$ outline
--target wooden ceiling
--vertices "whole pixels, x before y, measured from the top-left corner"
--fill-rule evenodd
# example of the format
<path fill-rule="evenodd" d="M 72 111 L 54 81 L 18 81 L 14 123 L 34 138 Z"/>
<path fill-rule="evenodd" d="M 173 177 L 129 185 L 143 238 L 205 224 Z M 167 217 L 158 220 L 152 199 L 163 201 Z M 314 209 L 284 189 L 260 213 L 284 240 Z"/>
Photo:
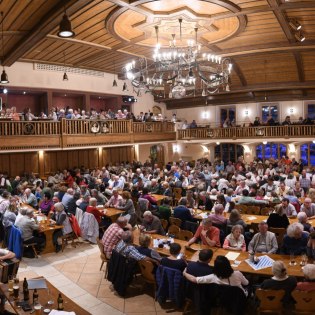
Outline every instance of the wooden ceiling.
<path fill-rule="evenodd" d="M 2 62 L 5 66 L 10 66 L 16 61 L 39 62 L 59 65 L 64 63 L 64 51 L 66 56 L 66 64 L 70 66 L 119 73 L 124 65 L 136 56 L 152 57 L 153 46 L 156 42 L 154 26 L 159 25 L 161 42 L 166 44 L 173 32 L 178 33 L 177 18 L 183 18 L 183 39 L 191 38 L 194 26 L 198 26 L 198 36 L 205 52 L 213 52 L 222 56 L 230 56 L 233 60 L 233 71 L 231 77 L 231 92 L 215 96 L 209 98 L 209 102 L 219 102 L 223 99 L 231 101 L 263 101 L 266 93 L 270 101 L 277 99 L 304 98 L 314 98 L 315 79 L 315 0 L 309 0 L 131 0 L 32 0 L 24 1 L 2 0 L 0 4 L 0 11 L 4 11 L 4 55 Z M 64 39 L 57 37 L 58 27 L 64 12 L 65 6 L 76 35 L 73 39 Z M 302 44 L 295 39 L 295 32 L 289 25 L 290 19 L 296 19 L 302 26 L 302 31 L 306 38 Z M 172 100 L 176 106 L 183 105 L 183 100 L 177 101 Z"/>

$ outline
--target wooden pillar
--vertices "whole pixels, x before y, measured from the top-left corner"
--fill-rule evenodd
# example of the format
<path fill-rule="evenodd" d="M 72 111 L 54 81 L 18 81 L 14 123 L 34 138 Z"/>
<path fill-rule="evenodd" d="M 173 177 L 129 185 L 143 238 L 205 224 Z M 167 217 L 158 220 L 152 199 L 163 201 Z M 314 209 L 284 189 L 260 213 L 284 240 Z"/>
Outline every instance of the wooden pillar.
<path fill-rule="evenodd" d="M 54 106 L 53 101 L 53 92 L 49 90 L 47 92 L 47 113 L 49 113 L 50 109 Z"/>
<path fill-rule="evenodd" d="M 45 151 L 41 150 L 39 151 L 38 152 L 38 157 L 39 169 L 38 167 L 39 171 L 39 176 L 40 178 L 44 176 L 45 172 L 44 161 L 44 152 Z"/>
<path fill-rule="evenodd" d="M 90 103 L 90 95 L 89 93 L 85 93 L 84 96 L 85 100 L 84 98 L 84 108 L 86 112 L 90 112 L 91 108 Z"/>
<path fill-rule="evenodd" d="M 102 166 L 103 156 L 103 149 L 102 147 L 98 147 L 98 167 L 102 167 L 103 165 Z"/>

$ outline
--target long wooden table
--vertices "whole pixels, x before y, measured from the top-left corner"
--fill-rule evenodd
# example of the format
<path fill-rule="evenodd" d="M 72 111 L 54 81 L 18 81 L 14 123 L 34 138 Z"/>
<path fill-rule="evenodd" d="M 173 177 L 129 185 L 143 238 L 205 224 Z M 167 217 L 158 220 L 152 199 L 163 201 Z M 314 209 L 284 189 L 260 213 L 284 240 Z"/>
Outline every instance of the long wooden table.
<path fill-rule="evenodd" d="M 167 198 L 167 196 L 155 194 L 149 194 L 156 199 L 158 205 L 160 205 L 162 200 L 166 198 Z"/>
<path fill-rule="evenodd" d="M 49 308 L 56 309 L 57 307 L 57 299 L 60 291 L 55 287 L 46 279 L 46 283 L 49 290 L 50 298 L 48 294 L 48 290 L 44 289 L 38 289 L 39 299 L 39 303 L 43 306 L 42 310 L 47 308 L 47 301 L 50 299 L 54 301 L 54 304 Z M 92 314 L 85 310 L 62 293 L 63 303 L 64 307 L 64 311 L 74 311 L 78 315 L 90 315 Z M 25 311 L 20 307 L 17 306 L 12 296 L 8 290 L 8 285 L 1 283 L 0 285 L 0 289 L 9 302 L 12 308 L 15 313 L 23 315 L 25 314 L 29 315 L 31 311 Z M 19 286 L 20 287 L 19 294 L 19 301 L 23 301 L 23 283 L 21 280 Z M 33 290 L 29 290 L 30 295 L 30 299 L 29 304 L 33 303 L 32 302 Z"/>
<path fill-rule="evenodd" d="M 45 235 L 46 241 L 45 247 L 41 253 L 43 254 L 55 252 L 55 247 L 53 243 L 53 235 L 55 231 L 63 228 L 63 226 L 61 225 L 52 225 L 48 223 L 39 223 L 39 233 L 43 233 Z"/>
<path fill-rule="evenodd" d="M 113 222 L 115 222 L 119 216 L 123 213 L 125 213 L 125 211 L 114 208 L 107 208 L 104 206 L 100 207 L 100 206 L 96 208 L 104 215 L 104 216 L 108 218 Z M 105 212 L 104 214 L 104 210 L 106 210 Z"/>
<path fill-rule="evenodd" d="M 179 239 L 174 239 L 174 242 L 180 244 L 182 248 L 181 252 L 186 256 L 187 261 L 197 261 L 199 254 L 199 250 L 206 248 L 210 248 L 213 252 L 213 257 L 210 263 L 213 266 L 216 257 L 220 255 L 226 256 L 230 252 L 235 252 L 216 247 L 211 247 L 204 245 L 192 244 L 190 249 L 187 248 L 187 242 Z M 237 266 L 234 266 L 234 260 L 230 261 L 233 266 L 234 270 L 238 270 L 244 273 L 256 275 L 273 276 L 272 272 L 271 267 L 255 271 L 245 260 L 249 258 L 248 252 L 236 252 L 240 255 L 235 259 L 241 263 Z M 292 266 L 289 265 L 290 261 L 290 255 L 268 254 L 268 256 L 274 260 L 282 260 L 287 267 L 288 274 L 294 276 L 299 277 L 303 277 L 302 267 L 299 265 L 302 260 L 301 256 L 295 257 L 296 265 Z M 169 250 L 166 245 L 162 248 L 156 247 L 153 248 L 153 239 L 167 240 L 167 236 L 164 236 L 156 234 L 150 234 L 152 240 L 150 248 L 152 248 L 157 251 L 160 255 L 165 256 L 169 256 Z M 139 246 L 139 240 L 140 230 L 136 228 L 133 232 L 134 238 L 134 244 Z M 261 256 L 265 254 L 258 254 L 257 252 L 257 256 Z"/>

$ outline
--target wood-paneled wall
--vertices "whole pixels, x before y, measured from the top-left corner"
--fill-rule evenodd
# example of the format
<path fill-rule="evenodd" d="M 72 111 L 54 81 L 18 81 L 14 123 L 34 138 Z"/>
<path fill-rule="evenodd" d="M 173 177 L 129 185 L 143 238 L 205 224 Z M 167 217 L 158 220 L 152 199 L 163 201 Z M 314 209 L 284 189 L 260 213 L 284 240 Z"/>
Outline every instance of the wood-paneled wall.
<path fill-rule="evenodd" d="M 78 150 L 56 151 L 45 151 L 43 154 L 43 159 L 40 159 L 39 152 L 15 153 L 10 153 L 0 154 L 0 172 L 8 172 L 9 176 L 13 177 L 17 175 L 21 175 L 25 172 L 31 172 L 38 173 L 43 172 L 39 175 L 43 175 L 60 170 L 76 167 L 84 166 L 91 169 L 97 166 L 101 167 L 107 164 L 112 163 L 112 164 L 119 163 L 123 161 L 132 161 L 134 158 L 134 150 L 132 146 L 127 146 L 125 147 L 121 147 L 103 148 L 100 153 L 98 149 L 86 149 Z"/>

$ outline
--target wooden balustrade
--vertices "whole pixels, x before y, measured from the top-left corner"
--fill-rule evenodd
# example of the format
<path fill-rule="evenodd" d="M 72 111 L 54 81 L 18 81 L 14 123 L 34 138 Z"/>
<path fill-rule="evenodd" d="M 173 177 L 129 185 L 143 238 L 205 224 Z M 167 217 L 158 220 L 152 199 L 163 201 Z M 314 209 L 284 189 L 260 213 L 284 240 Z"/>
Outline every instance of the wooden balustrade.
<path fill-rule="evenodd" d="M 146 133 L 165 132 L 174 132 L 175 130 L 175 124 L 171 122 L 145 122 L 147 123 L 141 122 L 133 122 L 132 125 L 132 131 L 135 133 Z"/>
<path fill-rule="evenodd" d="M 218 128 L 213 128 L 209 127 L 188 129 L 182 129 L 178 130 L 178 140 L 193 139 L 227 139 L 250 138 L 275 138 L 314 137 L 315 135 L 315 125 L 287 125 L 285 126 L 269 126 L 247 127 Z"/>
<path fill-rule="evenodd" d="M 60 135 L 61 132 L 60 127 L 60 122 L 51 121 L 45 120 L 47 121 L 6 121 L 0 120 L 0 136 L 27 136 L 32 135 L 32 136 L 55 135 Z"/>

